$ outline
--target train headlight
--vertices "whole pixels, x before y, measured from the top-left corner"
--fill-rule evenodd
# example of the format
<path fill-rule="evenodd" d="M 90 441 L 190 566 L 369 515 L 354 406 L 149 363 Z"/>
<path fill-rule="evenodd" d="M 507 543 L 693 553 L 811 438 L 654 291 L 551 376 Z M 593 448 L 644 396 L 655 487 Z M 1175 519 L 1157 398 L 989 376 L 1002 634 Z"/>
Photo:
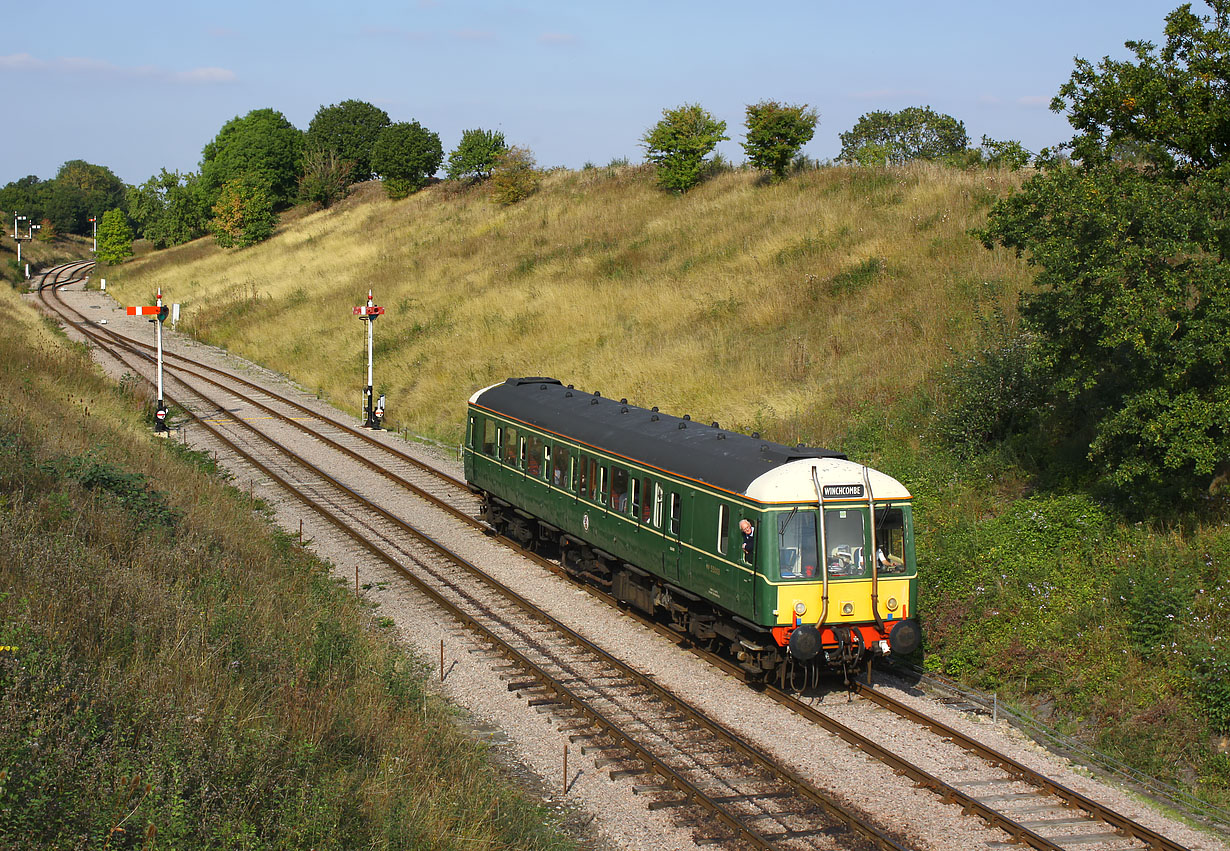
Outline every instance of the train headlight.
<path fill-rule="evenodd" d="M 843 616 L 850 616 L 854 614 L 854 604 L 851 602 L 843 602 L 841 608 L 841 612 Z"/>
<path fill-rule="evenodd" d="M 894 597 L 889 597 L 886 603 L 886 608 L 891 612 L 895 612 L 898 607 L 898 600 Z"/>
<path fill-rule="evenodd" d="M 794 610 L 795 614 L 799 616 L 803 616 L 806 612 L 807 608 L 804 602 L 799 601 L 794 604 Z"/>

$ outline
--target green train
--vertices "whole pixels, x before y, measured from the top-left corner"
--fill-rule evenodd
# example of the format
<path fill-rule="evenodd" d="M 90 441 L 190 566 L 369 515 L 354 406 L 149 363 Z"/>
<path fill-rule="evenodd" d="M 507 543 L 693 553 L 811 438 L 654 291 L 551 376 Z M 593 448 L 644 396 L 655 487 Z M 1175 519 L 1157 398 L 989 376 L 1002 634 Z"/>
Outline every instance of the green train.
<path fill-rule="evenodd" d="M 779 444 L 678 417 L 577 390 L 549 377 L 513 378 L 475 393 L 469 401 L 463 453 L 466 482 L 482 500 L 485 520 L 500 533 L 527 547 L 555 554 L 567 571 L 608 591 L 621 602 L 658 617 L 698 643 L 728 654 L 753 678 L 801 687 L 822 670 L 849 669 L 876 656 L 909 654 L 918 648 L 917 581 L 910 493 L 895 479 L 827 450 Z"/>

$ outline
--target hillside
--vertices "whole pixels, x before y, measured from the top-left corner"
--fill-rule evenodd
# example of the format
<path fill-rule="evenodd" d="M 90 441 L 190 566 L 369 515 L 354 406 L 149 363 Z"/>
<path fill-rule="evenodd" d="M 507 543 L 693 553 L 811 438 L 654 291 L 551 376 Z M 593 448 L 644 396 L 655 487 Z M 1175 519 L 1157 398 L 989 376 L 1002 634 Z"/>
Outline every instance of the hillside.
<path fill-rule="evenodd" d="M 1230 534 L 1226 516 L 1170 517 L 1154 525 L 1130 522 L 1079 490 L 1043 482 L 1015 447 L 998 447 L 972 458 L 950 453 L 936 427 L 960 381 L 945 365 L 986 343 L 987 329 L 1014 323 L 1016 296 L 1033 277 L 1022 259 L 985 249 L 969 236 L 994 201 L 1020 183 L 1019 174 L 915 164 L 899 169 L 821 168 L 766 186 L 749 172 L 724 172 L 681 198 L 660 192 L 644 167 L 551 172 L 537 195 L 509 209 L 495 206 L 478 190 L 439 184 L 400 202 L 389 202 L 373 183 L 334 209 L 288 216 L 272 241 L 244 251 L 226 253 L 207 240 L 141 258 L 106 274 L 116 296 L 130 304 L 147 300 L 156 285 L 185 308 L 183 325 L 201 337 L 281 371 L 357 415 L 365 376 L 364 329 L 350 313 L 371 287 L 388 312 L 376 325 L 376 385 L 389 398 L 387 425 L 457 443 L 465 401 L 474 390 L 515 375 L 551 375 L 584 389 L 782 440 L 830 446 L 897 476 L 916 495 L 926 668 L 960 677 L 1137 767 L 1225 806 L 1230 797 Z"/>
<path fill-rule="evenodd" d="M 144 299 L 157 284 L 183 305 L 187 330 L 292 375 L 344 407 L 358 411 L 365 376 L 364 331 L 350 313 L 371 287 L 388 312 L 376 325 L 376 384 L 389 397 L 388 424 L 456 442 L 465 400 L 473 390 L 514 375 L 552 375 L 577 386 L 744 429 L 780 432 L 788 440 L 832 441 L 844 431 L 852 409 L 865 404 L 887 405 L 914 391 L 951 347 L 970 341 L 975 305 L 988 301 L 1009 306 L 1027 275 L 1019 260 L 983 250 L 965 232 L 1015 179 L 1009 174 L 967 173 L 919 165 L 891 172 L 836 168 L 811 171 L 778 186 L 762 186 L 748 171 L 725 174 L 680 199 L 655 189 L 651 174 L 638 167 L 552 173 L 537 196 L 509 209 L 490 204 L 481 190 L 456 192 L 441 184 L 401 202 L 387 202 L 374 184 L 342 206 L 296 219 L 266 244 L 230 254 L 205 241 L 149 257 L 108 273 L 118 298 Z"/>

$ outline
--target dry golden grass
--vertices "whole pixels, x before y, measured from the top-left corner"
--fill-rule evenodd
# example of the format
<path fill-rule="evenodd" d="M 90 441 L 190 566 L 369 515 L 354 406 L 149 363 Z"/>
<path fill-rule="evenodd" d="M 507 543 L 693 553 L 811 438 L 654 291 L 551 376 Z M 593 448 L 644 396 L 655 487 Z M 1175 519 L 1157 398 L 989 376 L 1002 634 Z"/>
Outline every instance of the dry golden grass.
<path fill-rule="evenodd" d="M 493 205 L 481 191 L 457 192 L 442 184 L 395 203 L 368 187 L 337 208 L 295 218 L 264 245 L 228 253 L 205 241 L 149 256 L 109 272 L 116 297 L 141 299 L 157 285 L 183 306 L 187 330 L 285 373 L 356 413 L 366 372 L 364 328 L 350 313 L 371 287 L 388 312 L 376 324 L 376 391 L 389 394 L 388 424 L 455 441 L 471 391 L 514 375 L 551 375 L 579 387 L 733 427 L 823 443 L 840 434 L 853 405 L 891 403 L 919 387 L 952 347 L 963 347 L 974 331 L 972 302 L 997 303 L 1009 310 L 1028 277 L 1023 263 L 1007 253 L 987 251 L 966 233 L 983 221 L 989 204 L 1020 180 L 1015 174 L 917 165 L 890 170 L 835 167 L 806 172 L 778 185 L 762 185 L 752 172 L 726 172 L 681 198 L 660 192 L 645 167 L 552 172 L 536 195 L 512 208 Z"/>

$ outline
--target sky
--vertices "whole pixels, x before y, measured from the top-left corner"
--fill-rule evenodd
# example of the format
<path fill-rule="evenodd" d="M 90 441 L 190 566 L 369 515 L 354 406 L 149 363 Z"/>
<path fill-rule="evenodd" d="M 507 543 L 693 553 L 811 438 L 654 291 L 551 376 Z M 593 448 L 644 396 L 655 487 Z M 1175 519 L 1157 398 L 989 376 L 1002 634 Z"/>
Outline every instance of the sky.
<path fill-rule="evenodd" d="M 541 167 L 605 165 L 614 159 L 644 160 L 641 139 L 669 108 L 696 102 L 728 125 L 719 153 L 741 163 L 746 105 L 765 100 L 808 105 L 820 114 L 817 131 L 803 153 L 823 161 L 840 153 L 840 136 L 868 112 L 926 105 L 963 121 L 970 139 L 1016 139 L 1032 152 L 1070 140 L 1073 130 L 1048 104 L 1074 68 L 1074 59 L 1128 58 L 1125 40 L 1163 41 L 1165 17 L 1180 0 L 1033 0 L 1023 3 L 882 0 L 878 3 L 784 0 L 764 3 L 678 0 L 599 2 L 444 0 L 273 3 L 260 0 L 63 2 L 9 4 L 0 21 L 0 84 L 5 110 L 0 145 L 0 186 L 28 175 L 53 179 L 62 163 L 79 158 L 109 168 L 126 183 L 140 184 L 163 169 L 198 171 L 202 150 L 229 119 L 270 107 L 305 131 L 319 108 L 355 98 L 379 106 L 395 121 L 417 121 L 440 136 L 446 155 L 470 128 L 503 131 L 508 143 L 529 147 Z M 1208 7 L 1196 0 L 1192 10 L 1207 15 Z"/>

